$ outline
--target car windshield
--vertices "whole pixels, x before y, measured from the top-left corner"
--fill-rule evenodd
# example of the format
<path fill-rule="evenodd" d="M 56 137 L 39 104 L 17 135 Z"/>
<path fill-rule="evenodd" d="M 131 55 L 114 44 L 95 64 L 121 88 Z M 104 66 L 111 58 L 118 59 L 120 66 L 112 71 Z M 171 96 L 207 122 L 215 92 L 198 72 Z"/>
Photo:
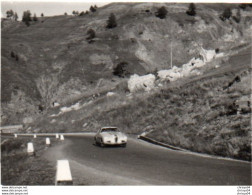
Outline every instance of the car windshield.
<path fill-rule="evenodd" d="M 102 129 L 101 132 L 118 132 L 117 128 L 104 128 L 106 129 Z"/>

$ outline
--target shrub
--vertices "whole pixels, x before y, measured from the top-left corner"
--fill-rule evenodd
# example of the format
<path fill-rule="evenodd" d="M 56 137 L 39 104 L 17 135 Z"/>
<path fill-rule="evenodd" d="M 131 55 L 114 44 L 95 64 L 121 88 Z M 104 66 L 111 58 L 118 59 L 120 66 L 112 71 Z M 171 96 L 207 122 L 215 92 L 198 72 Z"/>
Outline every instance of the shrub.
<path fill-rule="evenodd" d="M 64 14 L 66 17 L 68 15 L 66 11 Z"/>
<path fill-rule="evenodd" d="M 196 15 L 196 10 L 195 12 L 196 8 L 196 7 L 194 3 L 190 3 L 189 6 L 188 10 L 186 12 L 187 15 L 194 16 Z"/>
<path fill-rule="evenodd" d="M 44 17 L 44 15 L 45 14 L 41 13 L 41 17 Z"/>
<path fill-rule="evenodd" d="M 36 21 L 34 22 L 38 21 L 38 17 L 37 19 L 36 14 L 35 13 L 33 17 L 33 21 Z"/>
<path fill-rule="evenodd" d="M 13 10 L 9 10 L 7 11 L 6 12 L 7 18 L 11 18 L 15 15 L 14 14 Z"/>
<path fill-rule="evenodd" d="M 91 6 L 89 10 L 92 12 L 96 12 L 96 8 L 92 6 Z"/>
<path fill-rule="evenodd" d="M 113 72 L 114 75 L 120 77 L 124 78 L 124 77 L 129 75 L 129 73 L 126 69 L 126 68 L 128 64 L 127 62 L 122 62 L 118 64 L 117 65 L 114 69 Z"/>
<path fill-rule="evenodd" d="M 31 14 L 29 10 L 25 11 L 23 13 L 22 21 L 28 26 L 31 24 L 28 22 L 32 21 L 31 16 Z"/>
<path fill-rule="evenodd" d="M 111 13 L 107 21 L 107 25 L 106 28 L 113 28 L 117 26 L 116 18 L 114 14 L 112 13 Z"/>
<path fill-rule="evenodd" d="M 230 18 L 232 14 L 231 9 L 230 8 L 226 8 L 223 12 L 221 16 L 220 17 L 221 20 L 224 21 L 227 19 L 231 19 Z"/>
<path fill-rule="evenodd" d="M 11 52 L 11 57 L 14 58 L 15 58 L 15 54 L 12 50 Z"/>
<path fill-rule="evenodd" d="M 239 7 L 240 8 L 244 10 L 246 9 L 247 5 L 243 3 L 244 4 L 240 4 Z"/>
<path fill-rule="evenodd" d="M 166 8 L 163 6 L 160 8 L 159 8 L 156 14 L 156 18 L 157 17 L 161 19 L 164 19 L 166 17 L 167 13 L 168 13 Z"/>
<path fill-rule="evenodd" d="M 89 29 L 87 32 L 88 37 L 85 39 L 89 40 L 93 40 L 91 39 L 95 38 L 96 34 L 95 36 L 95 31 L 93 29 Z"/>
<path fill-rule="evenodd" d="M 15 12 L 14 16 L 14 20 L 17 21 L 18 17 L 17 13 Z"/>
<path fill-rule="evenodd" d="M 78 15 L 80 16 L 84 16 L 85 14 L 85 12 L 83 11 Z"/>

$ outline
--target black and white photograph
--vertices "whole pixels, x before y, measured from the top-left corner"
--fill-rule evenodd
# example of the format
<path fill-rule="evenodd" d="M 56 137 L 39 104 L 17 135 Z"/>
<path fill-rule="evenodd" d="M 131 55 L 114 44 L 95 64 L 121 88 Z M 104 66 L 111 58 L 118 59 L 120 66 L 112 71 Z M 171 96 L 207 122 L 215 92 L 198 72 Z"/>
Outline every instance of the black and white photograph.
<path fill-rule="evenodd" d="M 8 186 L 171 186 L 243 186 L 250 195 L 251 177 L 251 78 L 252 40 L 252 3 L 206 2 L 147 2 L 37 1 L 6 1 L 1 2 L 1 186 Z"/>

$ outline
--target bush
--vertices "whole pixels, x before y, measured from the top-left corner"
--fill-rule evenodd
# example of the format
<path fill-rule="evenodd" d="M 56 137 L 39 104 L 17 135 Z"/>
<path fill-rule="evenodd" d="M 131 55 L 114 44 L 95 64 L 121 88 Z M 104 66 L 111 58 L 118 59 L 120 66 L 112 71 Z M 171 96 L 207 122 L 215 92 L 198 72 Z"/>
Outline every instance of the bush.
<path fill-rule="evenodd" d="M 7 11 L 6 12 L 7 18 L 11 18 L 15 15 L 14 14 L 13 10 L 9 10 Z"/>
<path fill-rule="evenodd" d="M 194 3 L 190 3 L 188 10 L 186 12 L 187 15 L 194 16 L 196 15 L 196 10 L 195 12 L 196 8 L 196 7 Z"/>
<path fill-rule="evenodd" d="M 31 14 L 29 10 L 23 12 L 22 22 L 23 22 L 28 26 L 31 24 L 28 22 L 32 21 L 31 16 Z"/>
<path fill-rule="evenodd" d="M 38 21 L 38 17 L 37 19 L 36 14 L 35 13 L 33 17 L 33 21 L 36 21 L 34 22 Z"/>
<path fill-rule="evenodd" d="M 85 12 L 83 11 L 78 15 L 80 16 L 84 16 L 85 14 Z"/>
<path fill-rule="evenodd" d="M 106 28 L 115 28 L 117 25 L 116 18 L 114 14 L 112 13 L 111 13 L 107 21 L 107 25 Z"/>
<path fill-rule="evenodd" d="M 92 12 L 96 12 L 96 8 L 92 6 L 91 6 L 89 10 Z"/>
<path fill-rule="evenodd" d="M 163 6 L 160 8 L 159 8 L 156 14 L 156 18 L 157 17 L 161 19 L 164 19 L 166 17 L 167 13 L 168 13 L 166 8 Z"/>
<path fill-rule="evenodd" d="M 89 29 L 87 32 L 88 37 L 85 39 L 89 40 L 93 40 L 91 39 L 95 38 L 95 31 L 93 29 Z"/>
<path fill-rule="evenodd" d="M 227 19 L 231 19 L 230 18 L 232 14 L 231 9 L 230 8 L 226 8 L 223 12 L 221 16 L 220 17 L 221 20 L 224 21 Z"/>
<path fill-rule="evenodd" d="M 244 4 L 240 4 L 239 7 L 240 8 L 244 10 L 246 9 L 247 5 L 243 3 Z"/>
<path fill-rule="evenodd" d="M 12 50 L 11 52 L 11 57 L 14 58 L 15 58 L 15 54 Z"/>
<path fill-rule="evenodd" d="M 118 64 L 117 65 L 114 69 L 113 74 L 116 76 L 124 78 L 125 77 L 129 75 L 129 73 L 126 69 L 126 68 L 128 64 L 127 62 L 122 62 Z"/>

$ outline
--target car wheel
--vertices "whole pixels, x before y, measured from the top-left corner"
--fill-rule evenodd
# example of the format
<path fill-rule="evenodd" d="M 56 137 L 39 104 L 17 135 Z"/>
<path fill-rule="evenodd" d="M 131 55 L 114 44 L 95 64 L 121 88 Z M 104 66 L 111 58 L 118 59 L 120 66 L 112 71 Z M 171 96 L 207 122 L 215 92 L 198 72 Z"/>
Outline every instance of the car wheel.
<path fill-rule="evenodd" d="M 97 145 L 97 142 L 95 137 L 94 140 L 93 145 Z"/>
<path fill-rule="evenodd" d="M 100 140 L 100 147 L 104 147 L 105 146 L 102 140 L 102 137 Z"/>
<path fill-rule="evenodd" d="M 123 146 L 121 147 L 126 147 L 126 143 L 121 145 Z"/>

